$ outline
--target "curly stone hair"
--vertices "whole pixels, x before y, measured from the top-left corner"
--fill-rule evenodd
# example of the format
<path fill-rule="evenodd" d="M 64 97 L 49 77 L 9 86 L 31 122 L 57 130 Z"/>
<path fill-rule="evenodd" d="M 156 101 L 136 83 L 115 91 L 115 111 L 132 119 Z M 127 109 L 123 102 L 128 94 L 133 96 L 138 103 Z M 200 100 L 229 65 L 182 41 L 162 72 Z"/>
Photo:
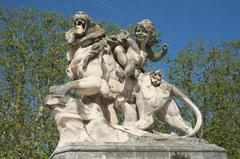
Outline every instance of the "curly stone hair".
<path fill-rule="evenodd" d="M 142 28 L 149 33 L 150 33 L 151 36 L 147 44 L 147 47 L 150 47 L 158 43 L 158 40 L 156 38 L 156 30 L 154 24 L 148 19 L 143 19 L 143 20 L 137 23 L 135 27 L 135 33 L 139 27 Z"/>

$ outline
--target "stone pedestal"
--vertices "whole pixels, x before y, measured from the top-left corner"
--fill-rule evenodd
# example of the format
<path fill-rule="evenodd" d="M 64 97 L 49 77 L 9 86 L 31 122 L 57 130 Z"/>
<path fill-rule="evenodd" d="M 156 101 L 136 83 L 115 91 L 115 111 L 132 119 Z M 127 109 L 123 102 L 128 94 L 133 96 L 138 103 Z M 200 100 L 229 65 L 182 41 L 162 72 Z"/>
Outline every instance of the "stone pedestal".
<path fill-rule="evenodd" d="M 227 159 L 226 151 L 222 148 L 212 144 L 202 143 L 195 143 L 179 141 L 175 142 L 167 140 L 165 141 L 161 141 L 153 143 L 101 143 L 103 144 L 97 143 L 93 144 L 81 143 L 70 143 L 64 146 L 59 147 L 55 150 L 50 159 Z"/>

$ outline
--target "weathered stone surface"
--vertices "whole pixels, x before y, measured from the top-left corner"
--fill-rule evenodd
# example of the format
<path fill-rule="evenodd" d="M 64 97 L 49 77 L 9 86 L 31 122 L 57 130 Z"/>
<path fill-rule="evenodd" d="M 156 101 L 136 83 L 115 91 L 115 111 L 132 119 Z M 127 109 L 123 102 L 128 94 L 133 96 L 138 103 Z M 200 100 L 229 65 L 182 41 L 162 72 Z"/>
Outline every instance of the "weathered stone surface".
<path fill-rule="evenodd" d="M 69 49 L 67 53 L 67 59 L 69 63 L 66 70 L 71 81 L 59 86 L 53 86 L 49 88 L 49 94 L 46 99 L 46 105 L 50 106 L 53 110 L 54 116 L 59 133 L 60 138 L 58 146 L 61 146 L 69 142 L 128 142 L 132 135 L 138 136 L 151 137 L 156 139 L 168 137 L 172 139 L 172 135 L 162 135 L 150 134 L 146 131 L 154 122 L 155 117 L 173 127 L 184 132 L 187 137 L 194 136 L 200 128 L 202 121 L 201 114 L 199 110 L 191 100 L 179 90 L 162 79 L 164 74 L 160 71 L 152 71 L 148 73 L 144 73 L 141 71 L 147 59 L 154 61 L 161 59 L 167 52 L 168 47 L 166 44 L 160 52 L 153 54 L 151 47 L 157 43 L 155 25 L 149 20 L 145 19 L 137 23 L 135 30 L 136 41 L 133 40 L 128 32 L 123 30 L 115 36 L 111 37 L 105 34 L 103 29 L 96 23 L 85 12 L 78 12 L 73 17 L 73 23 L 71 28 L 66 34 L 66 39 L 69 45 Z M 173 96 L 186 103 L 196 116 L 196 123 L 194 127 L 182 118 Z M 114 108 L 121 109 L 124 115 L 124 120 L 121 126 L 111 126 L 118 125 L 118 119 Z"/>
<path fill-rule="evenodd" d="M 50 158 L 53 159 L 112 159 L 174 159 L 174 156 L 182 156 L 183 159 L 228 159 L 224 149 L 212 144 L 201 143 L 195 144 L 197 143 L 177 142 L 167 140 L 156 143 L 158 142 L 152 143 L 97 143 L 93 144 L 85 143 L 70 143 L 64 146 L 57 148 L 54 152 Z"/>
<path fill-rule="evenodd" d="M 168 46 L 164 45 L 161 51 L 157 53 L 153 53 L 152 47 L 157 43 L 155 27 L 150 20 L 144 19 L 136 25 L 135 31 L 136 41 L 132 40 L 129 33 L 125 30 L 114 36 L 108 36 L 100 26 L 96 23 L 85 12 L 79 12 L 74 15 L 72 27 L 66 34 L 66 39 L 69 45 L 69 49 L 67 53 L 67 59 L 69 63 L 66 70 L 71 81 L 59 86 L 53 86 L 49 88 L 49 94 L 46 99 L 46 105 L 52 108 L 60 138 L 56 150 L 50 158 L 57 159 L 75 159 L 79 158 L 84 159 L 95 159 L 99 158 L 120 159 L 150 159 L 161 158 L 172 159 L 176 158 L 207 159 L 213 158 L 223 159 L 227 158 L 224 149 L 208 144 L 204 141 L 197 139 L 182 138 L 174 134 L 152 133 L 149 129 L 156 118 L 185 133 L 185 136 L 191 137 L 195 135 L 200 128 L 202 121 L 201 113 L 196 105 L 180 90 L 163 80 L 163 73 L 159 70 L 144 73 L 142 69 L 148 59 L 152 61 L 157 61 L 167 54 Z M 177 98 L 185 103 L 193 112 L 196 117 L 196 122 L 194 127 L 183 119 L 174 98 Z M 115 109 L 121 109 L 124 115 L 124 120 L 122 125 L 118 125 L 118 119 Z"/>

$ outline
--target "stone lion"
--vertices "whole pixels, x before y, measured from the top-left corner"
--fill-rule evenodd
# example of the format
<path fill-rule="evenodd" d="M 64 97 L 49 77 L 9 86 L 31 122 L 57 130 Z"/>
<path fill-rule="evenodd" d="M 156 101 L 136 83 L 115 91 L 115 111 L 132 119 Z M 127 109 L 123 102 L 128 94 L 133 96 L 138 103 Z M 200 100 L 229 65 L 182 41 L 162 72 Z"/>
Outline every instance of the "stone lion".
<path fill-rule="evenodd" d="M 186 136 L 193 136 L 200 128 L 202 122 L 202 118 L 201 114 L 199 110 L 195 105 L 187 96 L 174 86 L 168 83 L 162 79 L 162 71 L 153 71 L 149 73 L 142 73 L 138 76 L 135 91 L 137 112 L 138 114 L 138 121 L 132 124 L 131 121 L 126 121 L 130 123 L 125 125 L 138 129 L 145 130 L 152 125 L 154 121 L 154 117 L 155 117 L 168 124 L 172 127 L 176 128 L 186 133 Z M 174 96 L 186 103 L 188 107 L 192 110 L 195 115 L 197 120 L 196 124 L 193 129 L 190 124 L 183 120 L 180 114 L 179 108 L 173 98 Z M 132 115 L 128 113 L 128 106 L 123 104 L 122 107 L 124 107 L 125 112 L 125 116 Z"/>

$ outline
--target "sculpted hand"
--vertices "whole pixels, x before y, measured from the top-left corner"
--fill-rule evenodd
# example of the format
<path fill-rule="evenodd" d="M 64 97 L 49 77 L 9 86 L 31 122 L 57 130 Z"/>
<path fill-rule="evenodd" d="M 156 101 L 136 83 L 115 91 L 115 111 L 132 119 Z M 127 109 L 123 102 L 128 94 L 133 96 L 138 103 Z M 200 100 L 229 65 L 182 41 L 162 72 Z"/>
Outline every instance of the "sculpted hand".
<path fill-rule="evenodd" d="M 164 43 L 163 46 L 162 51 L 166 54 L 168 50 L 168 44 Z"/>

